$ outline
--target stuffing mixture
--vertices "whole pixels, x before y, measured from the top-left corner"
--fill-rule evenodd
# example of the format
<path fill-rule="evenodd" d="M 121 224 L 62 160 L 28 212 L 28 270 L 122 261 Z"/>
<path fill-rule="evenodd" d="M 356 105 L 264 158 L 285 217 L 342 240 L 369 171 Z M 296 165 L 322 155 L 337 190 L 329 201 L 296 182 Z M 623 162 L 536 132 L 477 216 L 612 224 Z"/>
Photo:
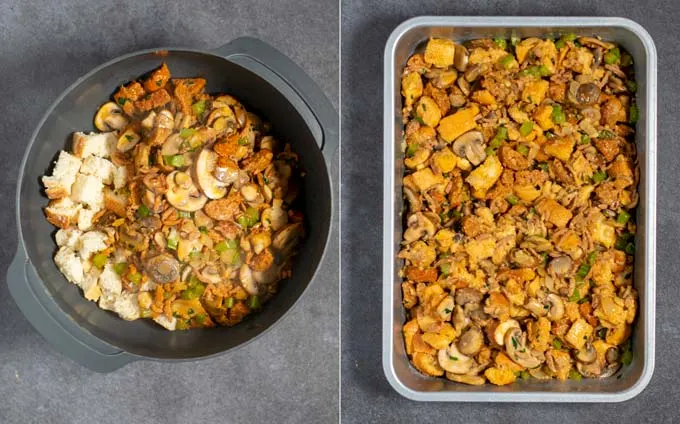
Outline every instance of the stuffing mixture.
<path fill-rule="evenodd" d="M 631 327 L 636 317 L 638 297 L 632 282 L 638 173 L 634 133 L 639 113 L 636 107 L 632 57 L 619 46 L 594 38 L 567 34 L 558 39 L 476 39 L 462 45 L 448 39 L 430 39 L 423 52 L 413 53 L 402 73 L 405 174 L 402 181 L 405 208 L 402 250 L 403 303 L 408 315 L 403 330 L 406 351 L 414 367 L 427 376 L 444 377 L 459 383 L 507 385 L 519 379 L 573 379 L 610 377 L 632 360 L 630 343 Z"/>
<path fill-rule="evenodd" d="M 269 134 L 271 126 L 249 111 L 233 96 L 206 94 L 204 78 L 173 78 L 165 63 L 142 78 L 119 87 L 111 100 L 100 107 L 93 121 L 99 133 L 74 133 L 72 151 L 60 151 L 52 175 L 41 178 L 50 203 L 44 209 L 48 221 L 59 228 L 55 237 L 58 250 L 53 260 L 65 277 L 83 290 L 85 298 L 129 321 L 148 317 L 169 330 L 235 325 L 276 293 L 278 281 L 291 275 L 291 260 L 305 232 L 303 213 L 292 208 L 299 191 L 301 174 L 297 155 Z"/>

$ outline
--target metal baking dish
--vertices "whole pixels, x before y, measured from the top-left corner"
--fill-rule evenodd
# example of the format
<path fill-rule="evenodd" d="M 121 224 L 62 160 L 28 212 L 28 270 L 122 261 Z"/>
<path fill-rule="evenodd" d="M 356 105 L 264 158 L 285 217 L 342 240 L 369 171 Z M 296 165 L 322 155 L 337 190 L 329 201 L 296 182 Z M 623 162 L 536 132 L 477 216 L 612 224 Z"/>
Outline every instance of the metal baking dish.
<path fill-rule="evenodd" d="M 397 392 L 410 399 L 421 401 L 552 402 L 620 402 L 638 395 L 648 384 L 653 374 L 655 341 L 656 231 L 656 131 L 657 54 L 653 41 L 645 29 L 633 21 L 621 18 L 539 17 L 417 17 L 403 23 L 395 29 L 387 41 L 384 60 L 384 158 L 383 299 L 383 366 L 387 379 Z M 637 100 L 641 115 L 637 125 L 636 141 L 640 165 L 639 206 L 637 210 L 638 232 L 636 236 L 634 283 L 639 293 L 639 313 L 633 333 L 633 362 L 614 377 L 602 380 L 560 381 L 541 382 L 534 380 L 522 381 L 509 386 L 469 386 L 438 378 L 425 377 L 411 366 L 406 354 L 401 328 L 405 320 L 398 270 L 402 262 L 396 259 L 402 235 L 402 215 L 403 209 L 401 178 L 403 174 L 403 153 L 400 148 L 402 136 L 400 80 L 401 71 L 409 56 L 430 37 L 444 37 L 462 41 L 478 38 L 518 36 L 523 37 L 557 35 L 571 32 L 585 36 L 597 36 L 619 43 L 634 56 L 636 77 L 638 85 Z"/>

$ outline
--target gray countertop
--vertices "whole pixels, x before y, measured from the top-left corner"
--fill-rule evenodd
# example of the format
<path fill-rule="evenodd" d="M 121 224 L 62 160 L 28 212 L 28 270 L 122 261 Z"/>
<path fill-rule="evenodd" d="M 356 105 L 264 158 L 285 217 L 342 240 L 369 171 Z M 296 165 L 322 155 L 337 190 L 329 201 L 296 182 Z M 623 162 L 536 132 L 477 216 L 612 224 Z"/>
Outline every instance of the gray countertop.
<path fill-rule="evenodd" d="M 600 0 L 551 2 L 543 1 L 431 1 L 407 2 L 396 0 L 348 1 L 342 3 L 342 57 L 341 73 L 343 142 L 342 147 L 342 296 L 341 319 L 342 421 L 349 423 L 408 422 L 431 423 L 463 422 L 471 423 L 529 422 L 554 423 L 666 423 L 680 420 L 677 405 L 680 401 L 677 379 L 680 362 L 680 327 L 677 322 L 677 307 L 680 297 L 676 282 L 680 264 L 675 255 L 680 239 L 677 229 L 680 223 L 680 186 L 677 173 L 680 168 L 680 146 L 677 142 L 680 83 L 678 76 L 680 62 L 676 50 L 680 42 L 677 21 L 680 17 L 680 4 L 672 0 L 656 1 L 652 7 L 645 2 L 604 1 Z M 622 404 L 469 404 L 417 403 L 401 397 L 389 385 L 384 376 L 381 363 L 381 285 L 382 201 L 382 62 L 385 42 L 394 28 L 406 19 L 421 15 L 526 15 L 617 16 L 628 17 L 642 24 L 654 38 L 659 57 L 658 68 L 658 243 L 656 369 L 651 383 L 638 397 Z"/>
<path fill-rule="evenodd" d="M 313 285 L 296 308 L 272 332 L 245 347 L 225 356 L 204 361 L 173 364 L 138 361 L 108 375 L 93 373 L 56 353 L 33 329 L 12 302 L 5 284 L 0 284 L 0 424 L 53 423 L 134 423 L 157 424 L 186 423 L 338 422 L 338 312 L 337 308 L 339 248 L 336 222 L 327 257 Z M 251 35 L 266 41 L 290 57 L 315 79 L 338 109 L 338 1 L 327 0 L 165 2 L 161 1 L 0 1 L 0 6 L 0 71 L 4 101 L 0 102 L 0 156 L 5 161 L 0 173 L 0 220 L 6 230 L 0 248 L 0 270 L 3 277 L 17 247 L 14 208 L 16 176 L 26 143 L 42 115 L 63 89 L 95 66 L 127 52 L 161 46 L 183 46 L 210 49 L 242 35 Z M 332 171 L 335 181 L 338 174 L 337 159 Z"/>

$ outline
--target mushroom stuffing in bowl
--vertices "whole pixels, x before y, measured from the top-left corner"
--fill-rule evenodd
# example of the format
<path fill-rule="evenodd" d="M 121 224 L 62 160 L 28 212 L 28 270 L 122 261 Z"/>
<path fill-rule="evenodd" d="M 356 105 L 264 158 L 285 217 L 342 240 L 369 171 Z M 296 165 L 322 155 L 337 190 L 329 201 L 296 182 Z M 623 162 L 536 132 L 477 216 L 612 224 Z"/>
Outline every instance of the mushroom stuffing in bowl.
<path fill-rule="evenodd" d="M 294 208 L 301 176 L 297 154 L 270 134 L 270 125 L 248 110 L 233 96 L 221 94 L 213 95 L 205 93 L 205 78 L 173 78 L 165 62 L 142 79 L 126 83 L 95 114 L 96 133 L 74 132 L 72 152 L 61 150 L 51 175 L 41 178 L 50 201 L 44 211 L 49 222 L 60 228 L 55 235 L 58 250 L 53 260 L 67 279 L 81 288 L 86 298 L 128 320 L 149 318 L 169 330 L 235 325 L 274 295 L 279 280 L 291 274 L 291 261 L 304 234 L 304 214 Z"/>
<path fill-rule="evenodd" d="M 635 98 L 636 84 L 633 72 L 633 58 L 621 46 L 595 38 L 565 33 L 558 38 L 478 38 L 460 45 L 445 37 L 430 38 L 425 48 L 410 56 L 401 76 L 403 131 L 403 170 L 404 226 L 400 250 L 403 305 L 407 312 L 402 330 L 406 352 L 413 366 L 423 374 L 472 385 L 508 385 L 520 379 L 558 380 L 611 377 L 632 360 L 630 338 L 638 307 L 638 294 L 633 281 L 639 173 L 634 133 L 639 114 Z"/>
<path fill-rule="evenodd" d="M 211 51 L 171 48 L 130 53 L 97 67 L 70 86 L 47 110 L 26 148 L 17 185 L 16 210 L 19 245 L 7 275 L 9 291 L 25 317 L 60 353 L 91 369 L 107 373 L 138 359 L 181 361 L 211 357 L 241 347 L 272 329 L 298 302 L 315 277 L 326 250 L 333 216 L 331 182 L 328 170 L 338 143 L 338 115 L 319 87 L 291 60 L 260 40 L 244 36 Z"/>

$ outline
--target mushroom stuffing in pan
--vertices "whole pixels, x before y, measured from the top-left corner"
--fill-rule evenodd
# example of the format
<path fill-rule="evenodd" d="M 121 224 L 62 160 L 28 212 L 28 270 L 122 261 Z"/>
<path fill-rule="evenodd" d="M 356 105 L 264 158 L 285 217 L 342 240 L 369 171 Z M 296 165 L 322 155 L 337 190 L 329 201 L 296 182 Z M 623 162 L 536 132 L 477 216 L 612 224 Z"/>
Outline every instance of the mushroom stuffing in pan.
<path fill-rule="evenodd" d="M 75 132 L 71 152 L 61 150 L 51 175 L 41 179 L 50 202 L 44 210 L 48 221 L 57 227 L 55 264 L 68 280 L 83 289 L 84 297 L 130 321 L 148 317 L 169 330 L 236 325 L 275 294 L 278 282 L 292 274 L 292 259 L 305 233 L 303 213 L 294 209 L 302 175 L 296 154 L 270 134 L 270 126 L 229 95 L 205 94 L 205 78 L 172 78 L 165 63 L 141 79 L 119 87 L 112 100 L 99 108 L 94 119 L 96 133 Z"/>
<path fill-rule="evenodd" d="M 473 385 L 514 383 L 518 379 L 573 379 L 610 377 L 632 360 L 630 337 L 639 299 L 632 283 L 638 172 L 634 135 L 637 113 L 632 57 L 617 45 L 594 38 L 566 34 L 557 39 L 476 39 L 462 45 L 448 39 L 430 38 L 424 50 L 411 55 L 402 75 L 404 138 L 404 230 L 400 253 L 403 301 L 408 316 L 403 328 L 406 351 L 414 367 L 424 374 Z"/>

